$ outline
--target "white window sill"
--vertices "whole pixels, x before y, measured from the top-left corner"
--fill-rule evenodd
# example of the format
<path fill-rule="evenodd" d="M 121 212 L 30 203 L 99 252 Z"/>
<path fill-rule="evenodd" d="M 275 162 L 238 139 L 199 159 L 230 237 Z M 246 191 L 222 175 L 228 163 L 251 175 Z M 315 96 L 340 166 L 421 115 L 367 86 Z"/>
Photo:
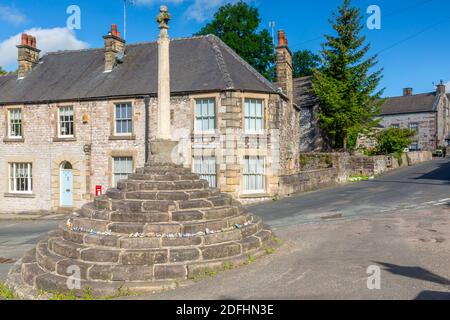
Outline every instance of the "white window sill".
<path fill-rule="evenodd" d="M 4 196 L 6 198 L 22 198 L 20 199 L 27 198 L 36 198 L 36 195 L 32 193 L 23 193 L 11 192 L 9 193 L 5 193 Z"/>

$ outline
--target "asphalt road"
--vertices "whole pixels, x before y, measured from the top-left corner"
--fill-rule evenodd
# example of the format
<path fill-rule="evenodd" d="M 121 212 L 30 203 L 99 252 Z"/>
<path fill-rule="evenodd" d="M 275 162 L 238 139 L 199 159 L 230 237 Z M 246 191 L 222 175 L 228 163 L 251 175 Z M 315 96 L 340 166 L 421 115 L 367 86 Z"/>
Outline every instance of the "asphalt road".
<path fill-rule="evenodd" d="M 436 160 L 429 163 L 392 172 L 374 180 L 327 189 L 252 207 L 251 212 L 259 215 L 276 230 L 276 235 L 286 242 L 278 252 L 242 268 L 221 273 L 215 278 L 207 279 L 184 288 L 155 295 L 142 296 L 138 299 L 361 299 L 450 299 L 450 175 L 450 160 Z M 56 226 L 57 222 L 0 222 L 0 257 L 16 259 L 35 244 L 48 231 Z M 381 268 L 381 290 L 371 290 L 367 288 L 367 269 L 370 265 Z M 8 265 L 0 265 L 0 280 L 5 277 Z"/>
<path fill-rule="evenodd" d="M 318 222 L 342 216 L 344 218 L 371 215 L 383 213 L 401 213 L 444 205 L 450 202 L 450 159 L 442 159 L 412 167 L 404 168 L 384 175 L 376 179 L 322 190 L 295 197 L 251 207 L 251 212 L 262 217 L 266 223 L 275 228 L 287 227 L 301 223 Z"/>

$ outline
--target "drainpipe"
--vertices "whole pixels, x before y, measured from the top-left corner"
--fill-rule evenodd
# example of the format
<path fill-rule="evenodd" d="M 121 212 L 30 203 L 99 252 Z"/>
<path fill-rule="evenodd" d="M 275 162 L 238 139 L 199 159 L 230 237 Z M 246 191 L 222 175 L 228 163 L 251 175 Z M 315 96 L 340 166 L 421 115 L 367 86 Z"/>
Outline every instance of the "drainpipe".
<path fill-rule="evenodd" d="M 146 164 L 149 158 L 150 147 L 149 144 L 149 118 L 150 100 L 150 96 L 148 96 L 144 98 L 145 120 L 145 162 Z"/>

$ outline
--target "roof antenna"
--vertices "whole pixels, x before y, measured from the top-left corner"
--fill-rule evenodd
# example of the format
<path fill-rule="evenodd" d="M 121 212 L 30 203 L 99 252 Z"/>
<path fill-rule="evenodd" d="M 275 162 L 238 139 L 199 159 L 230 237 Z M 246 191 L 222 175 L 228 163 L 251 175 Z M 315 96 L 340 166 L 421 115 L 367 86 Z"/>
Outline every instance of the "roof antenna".
<path fill-rule="evenodd" d="M 125 0 L 124 1 L 124 12 L 123 17 L 124 15 L 124 40 L 126 40 L 127 36 L 127 0 Z M 128 0 L 133 6 L 135 4 L 135 0 Z"/>
<path fill-rule="evenodd" d="M 276 23 L 275 25 L 275 21 L 271 21 L 269 22 L 269 26 L 271 29 L 272 35 L 273 45 L 275 48 L 275 31 L 274 31 Z"/>

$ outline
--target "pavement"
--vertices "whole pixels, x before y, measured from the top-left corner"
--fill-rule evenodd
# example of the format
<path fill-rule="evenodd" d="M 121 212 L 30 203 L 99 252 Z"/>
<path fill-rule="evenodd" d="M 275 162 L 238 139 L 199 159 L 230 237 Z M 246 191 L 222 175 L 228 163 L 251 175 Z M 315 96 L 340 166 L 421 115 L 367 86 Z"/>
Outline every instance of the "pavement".
<path fill-rule="evenodd" d="M 272 226 L 276 233 L 285 243 L 275 254 L 269 255 L 245 267 L 224 272 L 186 287 L 154 295 L 143 295 L 133 299 L 193 299 L 197 300 L 214 299 L 431 299 L 450 299 L 450 176 L 450 160 L 435 160 L 428 163 L 395 171 L 373 180 L 331 188 L 274 202 L 251 207 L 250 211 L 263 217 L 266 223 Z M 0 257 L 17 259 L 51 229 L 57 225 L 56 221 L 0 222 Z M 380 289 L 368 290 L 368 268 L 380 272 Z M 5 276 L 0 263 L 0 280 Z"/>

